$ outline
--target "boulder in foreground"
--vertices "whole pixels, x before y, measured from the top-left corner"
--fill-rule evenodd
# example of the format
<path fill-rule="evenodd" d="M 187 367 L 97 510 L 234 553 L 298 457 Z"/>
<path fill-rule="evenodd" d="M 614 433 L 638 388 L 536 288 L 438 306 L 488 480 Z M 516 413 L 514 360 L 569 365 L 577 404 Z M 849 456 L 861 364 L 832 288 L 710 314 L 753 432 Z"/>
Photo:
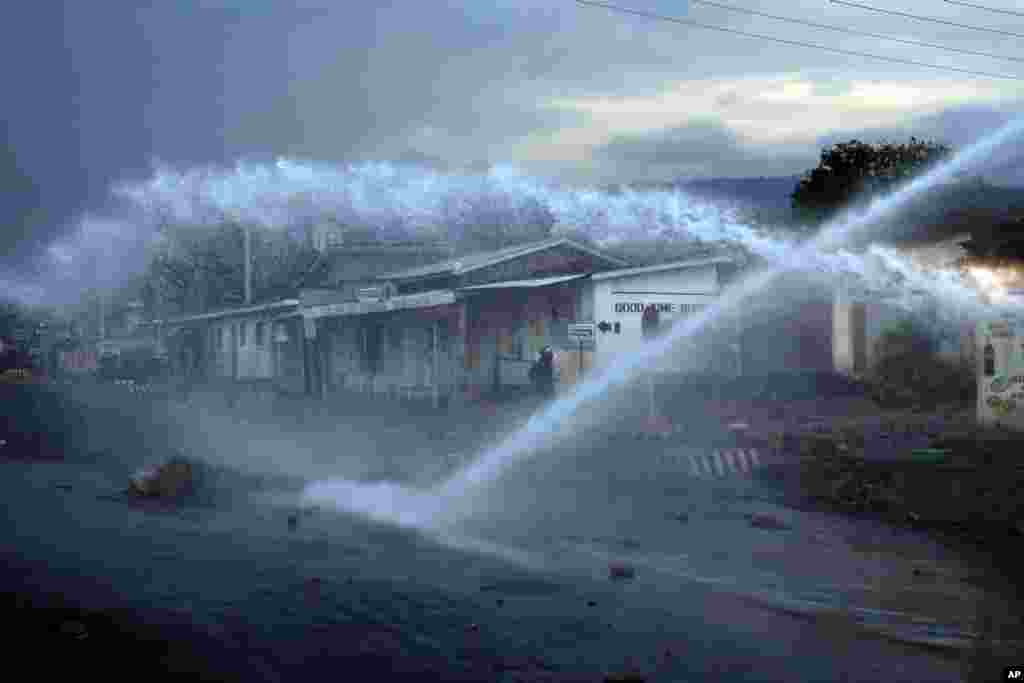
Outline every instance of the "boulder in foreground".
<path fill-rule="evenodd" d="M 129 483 L 129 493 L 140 496 L 173 499 L 191 492 L 193 488 L 195 474 L 193 465 L 183 458 L 175 457 L 164 463 L 143 468 L 132 477 Z"/>

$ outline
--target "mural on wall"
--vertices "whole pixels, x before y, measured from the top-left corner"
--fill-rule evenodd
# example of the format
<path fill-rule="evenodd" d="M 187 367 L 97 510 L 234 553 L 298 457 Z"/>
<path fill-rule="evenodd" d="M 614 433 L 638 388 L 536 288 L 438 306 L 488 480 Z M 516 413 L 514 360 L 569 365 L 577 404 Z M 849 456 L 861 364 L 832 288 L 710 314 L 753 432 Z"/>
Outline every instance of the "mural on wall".
<path fill-rule="evenodd" d="M 978 336 L 982 342 L 981 373 L 979 380 L 979 399 L 995 419 L 1010 418 L 1016 421 L 1024 420 L 1024 339 L 1021 335 L 1022 329 L 1021 322 L 1013 319 L 979 323 Z"/>

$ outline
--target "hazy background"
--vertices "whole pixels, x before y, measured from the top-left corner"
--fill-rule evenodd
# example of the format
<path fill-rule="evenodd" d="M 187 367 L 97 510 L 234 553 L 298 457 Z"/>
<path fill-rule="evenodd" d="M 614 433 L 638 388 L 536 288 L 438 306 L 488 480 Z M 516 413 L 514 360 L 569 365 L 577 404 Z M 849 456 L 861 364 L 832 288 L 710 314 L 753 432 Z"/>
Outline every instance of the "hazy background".
<path fill-rule="evenodd" d="M 42 0 L 8 6 L 0 30 L 0 73 L 5 93 L 0 132 L 0 281 L 15 283 L 31 278 L 53 241 L 77 229 L 83 212 L 110 212 L 110 183 L 149 175 L 153 158 L 180 165 L 288 156 L 332 162 L 373 159 L 414 161 L 441 168 L 507 161 L 540 176 L 587 183 L 721 176 L 797 175 L 815 165 L 822 146 L 841 139 L 936 137 L 957 146 L 1023 111 L 1024 81 L 999 80 L 853 57 L 624 15 L 563 0 L 409 1 L 357 3 L 196 0 L 85 3 Z M 633 0 L 625 5 L 749 32 L 971 70 L 1023 75 L 1022 63 L 949 53 L 830 32 L 683 2 Z M 815 0 L 743 0 L 738 6 L 801 19 L 1024 59 L 1019 38 L 897 18 Z M 886 8 L 1024 34 L 1024 18 L 992 14 L 932 0 L 899 0 Z M 1024 171 L 1006 150 L 986 170 L 995 182 L 1024 184 Z"/>

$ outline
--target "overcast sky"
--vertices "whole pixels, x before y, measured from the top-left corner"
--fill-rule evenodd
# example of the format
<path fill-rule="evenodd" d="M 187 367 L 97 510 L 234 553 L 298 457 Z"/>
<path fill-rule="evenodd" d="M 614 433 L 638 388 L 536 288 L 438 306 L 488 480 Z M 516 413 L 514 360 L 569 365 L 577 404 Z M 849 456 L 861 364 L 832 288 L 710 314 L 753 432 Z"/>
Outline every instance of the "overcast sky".
<path fill-rule="evenodd" d="M 7 6 L 0 29 L 0 77 L 4 82 L 0 135 L 0 246 L 6 266 L 28 263 L 86 210 L 102 210 L 112 181 L 145 176 L 154 158 L 182 165 L 284 155 L 327 161 L 369 159 L 426 161 L 441 166 L 506 161 L 538 174 L 582 183 L 699 176 L 751 176 L 801 173 L 816 164 L 822 145 L 841 139 L 935 137 L 957 146 L 1024 110 L 1024 81 L 999 80 L 836 54 L 615 13 L 565 0 L 404 0 L 365 2 L 281 0 L 107 0 L 96 2 L 38 0 Z M 1024 75 L 1024 63 L 958 54 L 824 31 L 675 0 L 624 0 L 618 4 L 744 31 L 957 68 Z M 722 0 L 748 9 L 1024 59 L 1024 40 L 877 14 L 820 0 Z M 966 9 L 937 0 L 863 0 L 865 4 L 1024 34 L 1024 18 Z M 1024 171 L 1001 169 L 995 178 L 1024 182 Z M 1012 0 L 978 2 L 1013 9 Z"/>

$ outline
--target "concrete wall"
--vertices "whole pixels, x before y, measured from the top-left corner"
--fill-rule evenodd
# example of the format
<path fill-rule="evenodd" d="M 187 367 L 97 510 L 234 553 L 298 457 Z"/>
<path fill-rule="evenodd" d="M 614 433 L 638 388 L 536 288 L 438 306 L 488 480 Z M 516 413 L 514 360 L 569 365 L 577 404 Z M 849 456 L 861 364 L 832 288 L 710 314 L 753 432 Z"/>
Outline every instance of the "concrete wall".
<path fill-rule="evenodd" d="M 866 305 L 862 302 L 850 300 L 838 292 L 833 305 L 832 318 L 833 328 L 831 341 L 834 369 L 841 373 L 849 375 L 859 375 L 866 372 L 868 366 L 867 331 L 867 318 Z"/>

